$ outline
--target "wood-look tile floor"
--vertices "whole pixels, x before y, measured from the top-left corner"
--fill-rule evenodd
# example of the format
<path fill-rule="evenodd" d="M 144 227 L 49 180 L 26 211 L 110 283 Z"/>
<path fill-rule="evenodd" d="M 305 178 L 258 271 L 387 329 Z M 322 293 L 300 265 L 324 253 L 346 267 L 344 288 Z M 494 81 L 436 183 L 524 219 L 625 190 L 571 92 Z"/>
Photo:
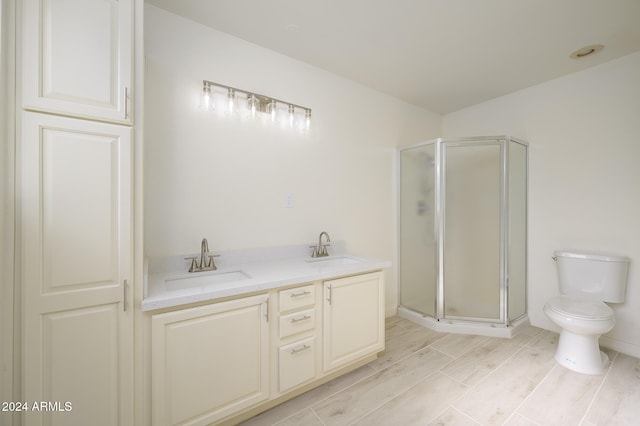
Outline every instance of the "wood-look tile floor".
<path fill-rule="evenodd" d="M 530 326 L 512 339 L 437 333 L 399 317 L 387 318 L 386 350 L 375 361 L 244 422 L 243 426 L 266 425 L 292 426 L 353 425 L 363 426 L 378 425 L 388 426 L 423 425 L 584 425 L 640 425 L 640 360 L 614 351 L 606 351 L 612 361 L 603 375 L 593 376 L 575 373 L 557 364 L 553 358 L 557 344 L 558 334 Z"/>

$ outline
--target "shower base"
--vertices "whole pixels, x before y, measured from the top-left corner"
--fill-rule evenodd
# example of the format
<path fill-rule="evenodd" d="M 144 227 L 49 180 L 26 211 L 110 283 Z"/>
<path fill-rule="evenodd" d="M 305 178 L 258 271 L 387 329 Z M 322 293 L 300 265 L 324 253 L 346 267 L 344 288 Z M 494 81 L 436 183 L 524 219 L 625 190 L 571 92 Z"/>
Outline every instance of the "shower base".
<path fill-rule="evenodd" d="M 490 323 L 476 323 L 468 321 L 448 320 L 441 320 L 439 321 L 434 318 L 429 317 L 401 306 L 398 309 L 398 316 L 430 329 L 438 332 L 460 334 L 467 334 L 494 337 L 510 338 L 518 334 L 521 330 L 529 325 L 529 319 L 526 315 L 513 322 L 508 326 Z"/>

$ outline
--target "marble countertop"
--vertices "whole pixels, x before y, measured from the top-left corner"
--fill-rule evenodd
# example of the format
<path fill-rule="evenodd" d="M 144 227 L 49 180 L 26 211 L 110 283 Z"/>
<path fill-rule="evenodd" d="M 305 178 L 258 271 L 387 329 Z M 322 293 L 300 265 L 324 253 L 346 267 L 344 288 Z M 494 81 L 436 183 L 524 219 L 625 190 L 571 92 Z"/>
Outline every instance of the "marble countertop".
<path fill-rule="evenodd" d="M 215 259 L 217 270 L 212 271 L 188 273 L 188 261 L 182 259 L 188 255 L 166 258 L 150 259 L 148 263 L 148 273 L 145 278 L 145 296 L 142 302 L 142 310 L 147 311 L 257 292 L 341 276 L 362 273 L 391 267 L 391 262 L 350 254 L 343 251 L 344 244 L 338 243 L 336 249 L 330 251 L 330 257 L 311 258 L 308 253 L 308 246 L 295 246 L 283 248 L 246 250 L 223 253 Z"/>

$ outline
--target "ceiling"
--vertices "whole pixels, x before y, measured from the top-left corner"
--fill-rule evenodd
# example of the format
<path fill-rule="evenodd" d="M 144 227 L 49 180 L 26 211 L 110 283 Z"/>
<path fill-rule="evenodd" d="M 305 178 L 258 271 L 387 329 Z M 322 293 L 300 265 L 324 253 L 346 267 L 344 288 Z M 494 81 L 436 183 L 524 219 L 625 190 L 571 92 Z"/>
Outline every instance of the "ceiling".
<path fill-rule="evenodd" d="M 146 2 L 218 30 L 305 62 L 432 111 L 442 113 L 451 112 L 632 53 L 640 50 L 640 0 L 146 0 Z M 568 57 L 573 51 L 593 43 L 606 46 L 599 53 L 576 60 Z"/>

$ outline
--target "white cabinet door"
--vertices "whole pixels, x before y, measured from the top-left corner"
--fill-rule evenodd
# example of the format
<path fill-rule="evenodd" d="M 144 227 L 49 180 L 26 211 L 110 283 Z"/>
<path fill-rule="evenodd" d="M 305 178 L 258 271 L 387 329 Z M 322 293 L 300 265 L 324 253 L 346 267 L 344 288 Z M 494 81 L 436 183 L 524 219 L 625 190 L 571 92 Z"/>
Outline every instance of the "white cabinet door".
<path fill-rule="evenodd" d="M 207 425 L 269 398 L 269 354 L 268 295 L 265 294 L 155 315 L 152 318 L 152 424 L 157 425 L 187 424 L 192 425 Z"/>
<path fill-rule="evenodd" d="M 132 36 L 133 32 L 132 15 L 133 0 L 23 0 L 22 50 L 22 86 L 23 108 L 121 123 L 131 123 L 130 107 L 133 103 L 128 99 L 132 93 Z"/>
<path fill-rule="evenodd" d="M 327 372 L 368 355 L 374 354 L 384 349 L 384 287 L 382 271 L 332 280 L 324 282 L 324 314 L 323 318 L 324 352 L 324 371 Z"/>
<path fill-rule="evenodd" d="M 314 336 L 311 336 L 280 347 L 278 351 L 278 388 L 280 392 L 284 392 L 300 384 L 310 381 L 316 377 L 316 341 Z"/>
<path fill-rule="evenodd" d="M 70 404 L 71 411 L 59 410 L 30 411 L 25 414 L 25 424 L 104 425 L 125 425 L 133 423 L 133 328 L 132 301 L 131 264 L 132 247 L 131 230 L 131 128 L 29 112 L 22 114 L 22 132 L 20 141 L 21 175 L 21 254 L 24 309 L 23 334 L 24 343 L 23 396 L 25 401 L 50 401 Z"/>

